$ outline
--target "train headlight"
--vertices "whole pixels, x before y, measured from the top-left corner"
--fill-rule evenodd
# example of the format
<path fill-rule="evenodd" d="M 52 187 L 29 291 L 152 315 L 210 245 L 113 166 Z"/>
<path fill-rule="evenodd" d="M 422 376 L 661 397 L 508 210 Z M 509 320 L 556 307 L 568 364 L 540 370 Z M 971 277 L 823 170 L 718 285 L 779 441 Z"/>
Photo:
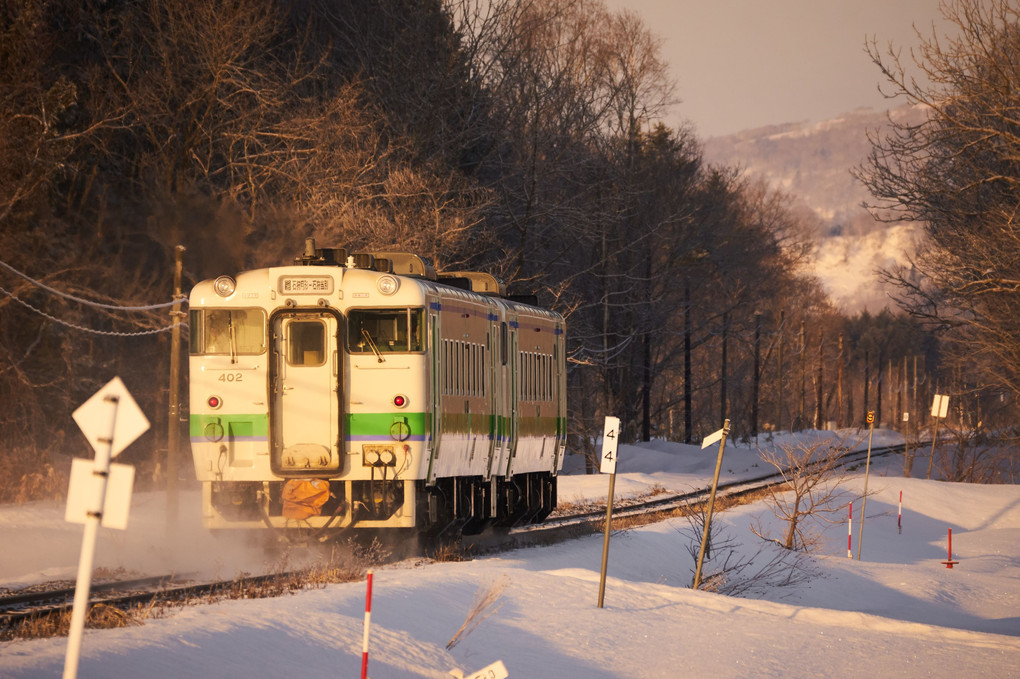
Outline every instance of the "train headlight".
<path fill-rule="evenodd" d="M 222 404 L 222 400 L 219 396 L 213 395 L 208 397 L 207 401 L 207 405 L 212 409 L 219 409 Z"/>
<path fill-rule="evenodd" d="M 404 408 L 407 404 L 407 397 L 402 394 L 398 394 L 393 397 L 392 401 L 394 406 L 398 408 Z"/>
<path fill-rule="evenodd" d="M 384 275 L 377 280 L 377 288 L 380 293 L 384 295 L 393 295 L 399 288 L 399 282 L 397 278 L 388 275 Z"/>
<path fill-rule="evenodd" d="M 221 297 L 229 297 L 234 294 L 236 287 L 236 283 L 232 277 L 224 275 L 217 278 L 213 284 L 214 291 Z"/>

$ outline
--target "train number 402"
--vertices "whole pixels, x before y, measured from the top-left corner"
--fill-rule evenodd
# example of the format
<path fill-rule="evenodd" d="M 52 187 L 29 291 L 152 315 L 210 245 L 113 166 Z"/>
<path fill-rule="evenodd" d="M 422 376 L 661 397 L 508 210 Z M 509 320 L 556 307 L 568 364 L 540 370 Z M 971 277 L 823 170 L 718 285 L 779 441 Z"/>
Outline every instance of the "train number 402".
<path fill-rule="evenodd" d="M 217 380 L 221 382 L 239 382 L 243 381 L 243 374 L 240 372 L 226 372 L 220 374 Z"/>

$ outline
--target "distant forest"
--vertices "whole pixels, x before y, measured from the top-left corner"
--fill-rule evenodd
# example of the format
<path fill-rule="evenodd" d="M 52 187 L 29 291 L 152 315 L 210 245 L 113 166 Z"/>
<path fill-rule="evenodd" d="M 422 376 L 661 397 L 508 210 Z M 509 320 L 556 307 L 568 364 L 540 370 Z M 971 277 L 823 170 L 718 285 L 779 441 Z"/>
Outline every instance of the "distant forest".
<path fill-rule="evenodd" d="M 1000 398 L 980 391 L 968 373 L 943 365 L 937 337 L 920 322 L 893 312 L 845 317 L 830 306 L 816 281 L 801 274 L 812 247 L 813 232 L 778 194 L 729 167 L 708 165 L 692 132 L 660 122 L 677 95 L 654 34 L 630 12 L 613 13 L 598 0 L 197 0 L 181 3 L 146 0 L 1 0 L 0 5 L 0 486 L 0 502 L 58 495 L 66 489 L 66 455 L 89 452 L 69 413 L 113 376 L 120 375 L 154 424 L 151 432 L 124 454 L 145 479 L 160 484 L 166 451 L 168 377 L 174 248 L 184 245 L 184 294 L 194 282 L 216 275 L 293 261 L 309 236 L 323 246 L 416 252 L 442 270 L 480 269 L 500 275 L 514 292 L 529 292 L 568 318 L 571 452 L 592 455 L 606 413 L 621 416 L 626 440 L 698 440 L 731 418 L 735 436 L 750 438 L 776 428 L 863 425 L 866 411 L 878 411 L 879 425 L 898 426 L 905 410 L 918 425 L 937 385 L 970 399 L 954 426 L 988 425 Z"/>

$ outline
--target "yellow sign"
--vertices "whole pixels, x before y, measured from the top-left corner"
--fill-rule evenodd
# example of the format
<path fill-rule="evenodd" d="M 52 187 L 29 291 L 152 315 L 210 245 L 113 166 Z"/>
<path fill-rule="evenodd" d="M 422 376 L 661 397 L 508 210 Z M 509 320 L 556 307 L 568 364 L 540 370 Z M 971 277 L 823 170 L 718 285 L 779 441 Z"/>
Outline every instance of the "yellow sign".
<path fill-rule="evenodd" d="M 871 424 L 874 423 L 874 411 L 868 411 L 867 418 L 867 423 Z"/>

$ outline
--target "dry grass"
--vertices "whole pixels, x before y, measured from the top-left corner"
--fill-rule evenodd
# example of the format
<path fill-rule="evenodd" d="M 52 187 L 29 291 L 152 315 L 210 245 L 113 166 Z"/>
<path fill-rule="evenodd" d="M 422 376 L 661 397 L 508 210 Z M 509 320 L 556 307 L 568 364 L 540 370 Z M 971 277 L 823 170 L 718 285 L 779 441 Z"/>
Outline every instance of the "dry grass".
<path fill-rule="evenodd" d="M 469 546 L 465 547 L 461 542 L 454 540 L 439 540 L 432 547 L 425 550 L 427 556 L 437 562 L 459 562 L 468 561 L 474 558 L 473 548 Z"/>
<path fill-rule="evenodd" d="M 44 614 L 29 617 L 11 626 L 0 631 L 0 641 L 24 640 L 68 635 L 72 613 L 69 609 L 56 614 Z M 145 620 L 154 617 L 159 617 L 156 604 L 132 606 L 126 610 L 100 603 L 94 603 L 89 609 L 84 626 L 89 629 L 113 629 L 144 624 Z"/>
<path fill-rule="evenodd" d="M 500 599 L 509 582 L 505 576 L 498 581 L 490 583 L 479 588 L 473 599 L 472 604 L 464 621 L 447 644 L 445 649 L 450 650 L 481 624 L 486 619 L 498 611 L 501 606 Z"/>
<path fill-rule="evenodd" d="M 167 617 L 176 608 L 204 603 L 213 603 L 226 599 L 230 600 L 271 598 L 311 588 L 321 588 L 331 584 L 357 581 L 363 578 L 368 568 L 381 562 L 387 555 L 376 540 L 367 546 L 350 544 L 335 546 L 328 557 L 312 565 L 294 570 L 286 570 L 286 560 L 277 565 L 276 572 L 269 577 L 251 581 L 249 574 L 241 573 L 230 582 L 204 595 L 181 599 L 158 597 L 147 603 L 121 608 L 101 603 L 92 604 L 86 619 L 86 627 L 90 629 L 109 629 L 143 624 L 147 620 Z M 66 636 L 69 630 L 71 611 L 42 614 L 26 618 L 0 630 L 0 641 Z M 122 579 L 127 573 L 122 569 L 97 569 L 94 579 Z"/>

